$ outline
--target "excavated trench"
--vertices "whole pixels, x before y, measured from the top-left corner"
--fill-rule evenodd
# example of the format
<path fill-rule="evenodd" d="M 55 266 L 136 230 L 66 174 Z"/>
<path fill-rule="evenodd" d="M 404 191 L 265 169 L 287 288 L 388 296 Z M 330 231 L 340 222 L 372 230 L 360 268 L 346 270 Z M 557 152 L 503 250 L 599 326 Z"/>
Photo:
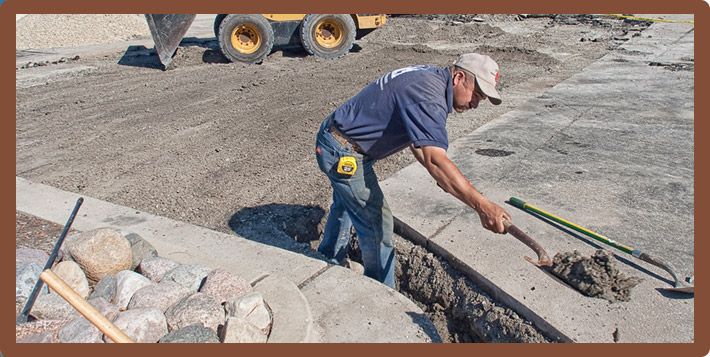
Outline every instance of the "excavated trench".
<path fill-rule="evenodd" d="M 554 338 L 545 336 L 537 327 L 519 315 L 510 308 L 496 301 L 464 273 L 455 268 L 443 258 L 412 242 L 397 235 L 395 243 L 397 253 L 396 278 L 397 290 L 418 304 L 435 326 L 443 342 L 460 343 L 483 342 L 508 342 L 512 343 L 531 342 L 555 342 Z"/>
<path fill-rule="evenodd" d="M 536 343 L 571 342 L 564 335 L 545 333 L 532 323 L 504 304 L 494 299 L 485 289 L 475 282 L 469 273 L 449 262 L 452 258 L 426 248 L 423 238 L 396 218 L 394 244 L 396 252 L 395 279 L 397 290 L 418 305 L 432 322 L 440 335 L 442 343 Z M 361 262 L 360 252 L 354 235 L 351 240 L 348 258 L 354 261 Z"/>

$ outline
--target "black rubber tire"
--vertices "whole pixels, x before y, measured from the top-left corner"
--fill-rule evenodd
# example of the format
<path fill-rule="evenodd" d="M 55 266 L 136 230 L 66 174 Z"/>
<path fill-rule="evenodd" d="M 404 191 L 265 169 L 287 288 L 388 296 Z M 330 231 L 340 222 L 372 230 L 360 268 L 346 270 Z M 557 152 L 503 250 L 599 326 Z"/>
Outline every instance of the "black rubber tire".
<path fill-rule="evenodd" d="M 273 28 L 267 19 L 262 14 L 230 14 L 224 18 L 220 25 L 218 33 L 218 41 L 221 50 L 226 57 L 233 62 L 240 62 L 253 64 L 262 62 L 272 51 L 274 36 Z M 245 50 L 241 50 L 232 43 L 232 32 L 240 27 L 249 27 L 259 39 L 255 45 L 256 47 Z"/>
<path fill-rule="evenodd" d="M 306 51 L 311 54 L 326 59 L 336 59 L 341 57 L 348 53 L 354 44 L 356 33 L 356 26 L 351 16 L 347 14 L 310 14 L 305 16 L 300 26 L 301 43 Z M 342 39 L 332 47 L 323 46 L 318 39 L 318 28 L 325 22 L 332 22 L 343 32 L 339 35 Z"/>
<path fill-rule="evenodd" d="M 213 27 L 214 29 L 215 38 L 219 38 L 219 29 L 222 22 L 228 15 L 229 14 L 217 14 L 215 18 Z"/>

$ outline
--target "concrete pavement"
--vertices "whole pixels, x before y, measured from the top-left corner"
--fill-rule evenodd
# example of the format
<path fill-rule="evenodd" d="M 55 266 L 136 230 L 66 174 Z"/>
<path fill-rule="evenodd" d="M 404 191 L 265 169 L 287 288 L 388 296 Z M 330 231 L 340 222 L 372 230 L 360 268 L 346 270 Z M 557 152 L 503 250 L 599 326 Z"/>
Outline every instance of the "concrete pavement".
<path fill-rule="evenodd" d="M 576 250 L 588 257 L 599 247 L 614 251 L 623 274 L 644 278 L 643 282 L 632 290 L 632 301 L 611 303 L 604 300 L 586 297 L 558 282 L 522 258 L 526 255 L 536 257 L 533 251 L 509 235 L 501 236 L 484 230 L 476 213 L 439 189 L 423 167 L 413 164 L 381 184 L 394 214 L 439 247 L 462 261 L 490 281 L 491 287 L 502 290 L 515 305 L 529 311 L 520 314 L 534 320 L 539 317 L 576 342 L 614 342 L 615 338 L 620 342 L 694 342 L 694 299 L 656 289 L 673 285 L 669 274 L 630 255 L 580 234 L 570 232 L 506 203 L 512 197 L 517 197 L 537 207 L 622 243 L 656 256 L 671 264 L 681 277 L 692 275 L 694 271 L 694 28 L 692 24 L 655 22 L 649 29 L 572 77 L 518 108 L 490 122 L 451 146 L 449 156 L 479 191 L 512 214 L 514 223 L 544 247 L 549 254 Z M 508 156 L 488 156 L 480 149 L 491 149 Z M 688 15 L 675 18 L 691 21 Z"/>

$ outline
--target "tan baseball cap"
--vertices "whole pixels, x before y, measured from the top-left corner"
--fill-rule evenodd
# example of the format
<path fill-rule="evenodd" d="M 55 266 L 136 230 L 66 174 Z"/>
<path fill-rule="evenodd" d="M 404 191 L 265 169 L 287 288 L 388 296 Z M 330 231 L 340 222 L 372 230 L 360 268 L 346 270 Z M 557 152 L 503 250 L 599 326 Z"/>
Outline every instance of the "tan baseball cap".
<path fill-rule="evenodd" d="M 489 56 L 475 53 L 467 53 L 460 56 L 455 65 L 463 69 L 472 73 L 476 76 L 476 83 L 487 96 L 492 104 L 497 105 L 502 104 L 501 96 L 495 87 L 498 80 L 499 68 L 496 62 Z"/>

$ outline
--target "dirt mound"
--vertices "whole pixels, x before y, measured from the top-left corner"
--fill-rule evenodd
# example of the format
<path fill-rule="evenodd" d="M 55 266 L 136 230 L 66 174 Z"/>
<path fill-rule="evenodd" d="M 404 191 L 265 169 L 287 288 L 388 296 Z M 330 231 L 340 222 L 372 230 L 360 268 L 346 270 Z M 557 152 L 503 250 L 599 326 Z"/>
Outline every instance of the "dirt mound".
<path fill-rule="evenodd" d="M 626 277 L 616 268 L 616 259 L 611 251 L 599 249 L 590 257 L 582 257 L 578 251 L 561 253 L 556 254 L 553 259 L 552 272 L 557 276 L 587 296 L 605 299 L 611 302 L 620 301 L 630 301 L 631 289 L 643 280 L 639 277 Z"/>

